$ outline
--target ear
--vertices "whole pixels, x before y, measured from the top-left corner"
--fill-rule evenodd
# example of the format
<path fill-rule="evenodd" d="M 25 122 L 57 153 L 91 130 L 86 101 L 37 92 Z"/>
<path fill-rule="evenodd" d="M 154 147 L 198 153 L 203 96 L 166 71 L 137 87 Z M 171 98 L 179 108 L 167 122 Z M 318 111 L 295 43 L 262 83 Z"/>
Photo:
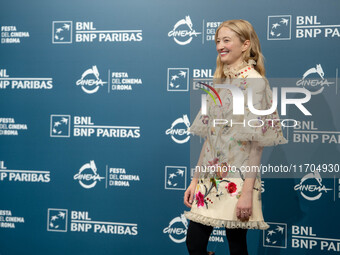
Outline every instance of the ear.
<path fill-rule="evenodd" d="M 250 40 L 245 40 L 242 46 L 242 52 L 246 51 L 250 46 Z"/>

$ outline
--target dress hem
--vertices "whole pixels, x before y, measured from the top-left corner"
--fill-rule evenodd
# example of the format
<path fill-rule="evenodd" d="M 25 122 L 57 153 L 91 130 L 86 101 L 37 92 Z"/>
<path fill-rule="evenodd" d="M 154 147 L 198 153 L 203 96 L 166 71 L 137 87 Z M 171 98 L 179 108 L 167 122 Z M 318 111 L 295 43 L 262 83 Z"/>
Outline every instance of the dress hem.
<path fill-rule="evenodd" d="M 258 229 L 265 230 L 269 228 L 269 226 L 266 222 L 262 221 L 244 221 L 246 222 L 229 220 L 216 219 L 209 217 L 197 214 L 189 211 L 185 211 L 184 214 L 187 219 L 206 225 L 214 227 L 236 228 L 251 229 Z"/>

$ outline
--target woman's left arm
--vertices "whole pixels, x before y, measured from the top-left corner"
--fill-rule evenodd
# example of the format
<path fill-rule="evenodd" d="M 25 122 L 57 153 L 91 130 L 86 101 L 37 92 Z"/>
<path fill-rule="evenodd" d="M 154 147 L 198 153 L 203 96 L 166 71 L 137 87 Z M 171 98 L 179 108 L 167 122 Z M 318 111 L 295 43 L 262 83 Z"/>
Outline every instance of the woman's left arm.
<path fill-rule="evenodd" d="M 241 195 L 237 203 L 237 207 L 236 211 L 237 217 L 241 220 L 248 220 L 252 213 L 252 201 L 254 184 L 256 179 L 257 172 L 259 171 L 259 166 L 261 161 L 263 146 L 259 146 L 257 141 L 252 141 L 250 151 L 248 163 L 249 168 L 245 175 L 245 181 L 244 181 Z"/>

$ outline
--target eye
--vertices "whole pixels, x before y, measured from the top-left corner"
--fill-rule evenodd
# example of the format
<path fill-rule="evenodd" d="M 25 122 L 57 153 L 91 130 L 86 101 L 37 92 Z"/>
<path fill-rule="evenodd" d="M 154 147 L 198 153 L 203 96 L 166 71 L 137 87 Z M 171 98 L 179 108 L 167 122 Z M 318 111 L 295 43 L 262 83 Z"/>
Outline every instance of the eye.
<path fill-rule="evenodd" d="M 226 39 L 225 38 L 224 42 L 228 42 L 230 40 Z"/>

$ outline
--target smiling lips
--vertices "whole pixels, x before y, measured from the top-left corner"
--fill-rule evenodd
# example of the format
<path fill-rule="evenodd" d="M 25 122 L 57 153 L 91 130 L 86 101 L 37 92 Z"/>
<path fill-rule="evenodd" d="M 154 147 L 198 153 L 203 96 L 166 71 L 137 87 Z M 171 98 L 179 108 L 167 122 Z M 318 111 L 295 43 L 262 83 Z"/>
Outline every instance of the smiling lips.
<path fill-rule="evenodd" d="M 228 54 L 230 52 L 228 51 L 221 51 L 220 53 L 221 57 L 222 57 Z"/>

